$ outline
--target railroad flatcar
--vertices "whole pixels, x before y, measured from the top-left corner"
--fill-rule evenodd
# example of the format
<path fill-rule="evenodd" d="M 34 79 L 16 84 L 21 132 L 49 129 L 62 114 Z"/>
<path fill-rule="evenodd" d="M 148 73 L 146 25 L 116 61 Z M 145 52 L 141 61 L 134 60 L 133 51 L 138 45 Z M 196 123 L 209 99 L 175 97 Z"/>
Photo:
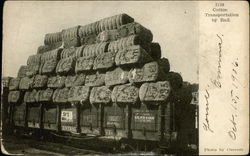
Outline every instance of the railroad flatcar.
<path fill-rule="evenodd" d="M 128 145 L 139 148 L 152 148 L 163 147 L 167 149 L 174 147 L 186 148 L 191 144 L 197 144 L 197 136 L 198 132 L 195 119 L 196 109 L 196 105 L 190 104 L 192 102 L 197 101 L 197 96 L 193 96 L 190 87 L 183 87 L 175 92 L 169 100 L 164 102 L 165 103 L 154 104 L 138 102 L 134 104 L 122 104 L 111 102 L 109 104 L 101 105 L 93 105 L 89 103 L 82 105 L 78 103 L 74 105 L 68 104 L 64 105 L 60 104 L 56 105 L 51 102 L 30 105 L 24 102 L 20 104 L 10 104 L 13 106 L 12 115 L 12 123 L 15 131 L 20 132 L 17 134 L 28 133 L 37 134 L 41 136 L 46 135 L 52 135 L 56 134 L 66 136 L 73 136 L 76 138 L 81 138 L 84 136 L 92 137 L 96 139 L 119 143 L 120 148 Z M 98 144 L 94 144 L 93 146 L 98 146 Z"/>

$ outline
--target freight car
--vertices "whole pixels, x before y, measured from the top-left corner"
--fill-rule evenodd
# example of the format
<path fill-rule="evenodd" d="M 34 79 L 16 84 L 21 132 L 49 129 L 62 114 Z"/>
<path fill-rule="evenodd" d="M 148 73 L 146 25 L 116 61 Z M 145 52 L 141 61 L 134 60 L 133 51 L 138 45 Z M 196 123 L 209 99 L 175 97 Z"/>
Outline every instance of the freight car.
<path fill-rule="evenodd" d="M 51 102 L 43 103 L 31 106 L 24 102 L 20 104 L 16 103 L 11 103 L 12 110 L 12 120 L 13 132 L 20 134 L 31 134 L 37 137 L 73 136 L 75 137 L 71 140 L 78 138 L 83 138 L 88 136 L 90 143 L 83 139 L 86 144 L 90 145 L 92 140 L 108 141 L 111 144 L 106 144 L 110 148 L 114 148 L 114 142 L 117 149 L 121 148 L 136 147 L 137 149 L 150 150 L 157 148 L 163 148 L 168 150 L 173 149 L 178 150 L 186 148 L 192 144 L 197 144 L 197 136 L 198 132 L 195 126 L 195 107 L 189 103 L 195 100 L 196 96 L 192 96 L 192 85 L 180 88 L 168 101 L 160 104 L 140 103 L 132 105 L 133 104 L 123 104 L 111 103 L 106 105 L 96 106 L 91 104 L 83 105 L 73 105 L 69 104 L 63 105 L 56 105 Z M 96 141 L 91 146 L 98 146 Z"/>
<path fill-rule="evenodd" d="M 7 116 L 14 131 L 20 134 L 30 134 L 47 139 L 56 138 L 69 141 L 73 144 L 85 144 L 81 147 L 92 146 L 97 148 L 126 149 L 151 150 L 159 148 L 169 151 L 180 151 L 188 148 L 190 144 L 197 144 L 197 125 L 195 128 L 195 117 L 196 106 L 189 104 L 197 102 L 191 94 L 198 91 L 198 87 L 183 81 L 181 75 L 170 70 L 170 64 L 167 58 L 161 58 L 161 49 L 159 43 L 152 43 L 153 35 L 150 30 L 135 22 L 133 18 L 125 14 L 120 14 L 83 26 L 78 26 L 62 30 L 61 32 L 45 34 L 44 45 L 39 47 L 37 53 L 29 57 L 26 66 L 21 66 L 17 78 L 9 78 L 5 87 L 3 98 L 10 111 Z"/>

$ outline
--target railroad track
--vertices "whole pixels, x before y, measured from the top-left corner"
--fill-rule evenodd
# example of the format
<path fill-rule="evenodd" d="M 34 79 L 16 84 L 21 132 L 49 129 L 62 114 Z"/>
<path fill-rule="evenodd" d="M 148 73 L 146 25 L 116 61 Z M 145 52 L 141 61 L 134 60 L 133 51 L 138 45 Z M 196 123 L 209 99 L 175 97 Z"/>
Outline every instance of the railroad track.
<path fill-rule="evenodd" d="M 45 145 L 45 143 L 37 142 L 39 143 L 31 144 L 30 145 L 31 147 L 36 148 L 42 150 L 50 151 L 58 153 L 61 153 L 67 155 L 88 155 L 92 154 L 103 155 L 107 153 L 98 152 L 91 150 L 75 148 L 75 147 L 68 146 L 56 143 L 47 142 Z"/>
<path fill-rule="evenodd" d="M 65 145 L 61 143 L 56 143 L 44 141 L 41 141 L 25 137 L 20 137 L 22 138 L 11 136 L 7 136 L 6 139 L 3 140 L 3 144 L 5 148 L 6 151 L 10 153 L 30 155 L 35 154 L 39 154 L 44 153 L 41 155 L 93 155 L 107 155 L 108 153 L 99 152 L 92 150 L 86 149 L 82 149 L 66 145 Z"/>

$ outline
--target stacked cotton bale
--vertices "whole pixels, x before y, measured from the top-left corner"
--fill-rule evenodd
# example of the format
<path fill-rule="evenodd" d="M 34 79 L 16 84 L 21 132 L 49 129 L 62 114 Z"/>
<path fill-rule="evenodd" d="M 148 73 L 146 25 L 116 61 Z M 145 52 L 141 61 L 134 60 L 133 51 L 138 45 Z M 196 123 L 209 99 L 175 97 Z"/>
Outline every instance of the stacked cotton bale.
<path fill-rule="evenodd" d="M 42 54 L 49 51 L 56 49 L 62 46 L 62 32 L 57 32 L 55 33 L 49 33 L 45 35 L 44 40 L 44 45 L 39 46 L 37 50 L 37 54 Z"/>
<path fill-rule="evenodd" d="M 180 88 L 182 84 L 182 78 L 178 73 L 170 72 L 170 65 L 167 58 L 161 58 L 161 46 L 157 43 L 153 42 L 153 35 L 151 31 L 140 24 L 135 22 L 133 18 L 126 14 L 121 14 L 106 18 L 84 26 L 77 26 L 65 29 L 59 32 L 46 34 L 44 38 L 44 45 L 39 47 L 36 54 L 29 57 L 26 66 L 22 66 L 18 73 L 18 77 L 10 80 L 9 89 L 10 87 L 9 102 L 17 102 L 21 92 L 25 93 L 25 98 L 24 102 L 28 103 L 41 102 L 49 102 L 57 104 L 72 103 L 79 103 L 83 105 L 86 103 L 97 104 L 105 104 L 113 102 L 119 104 L 133 104 L 138 102 L 149 103 L 157 103 L 166 101 L 170 95 L 171 90 Z"/>
<path fill-rule="evenodd" d="M 28 83 L 28 87 L 24 87 L 25 79 L 29 79 L 30 78 L 26 77 L 26 73 L 28 69 L 27 66 L 23 65 L 19 68 L 18 74 L 17 72 L 17 77 L 11 78 L 10 77 L 9 88 L 8 102 L 13 104 L 20 105 L 21 102 L 23 102 L 24 93 L 26 93 L 21 89 L 24 88 L 29 88 L 30 84 L 33 83 L 32 80 L 29 82 L 25 82 Z"/>

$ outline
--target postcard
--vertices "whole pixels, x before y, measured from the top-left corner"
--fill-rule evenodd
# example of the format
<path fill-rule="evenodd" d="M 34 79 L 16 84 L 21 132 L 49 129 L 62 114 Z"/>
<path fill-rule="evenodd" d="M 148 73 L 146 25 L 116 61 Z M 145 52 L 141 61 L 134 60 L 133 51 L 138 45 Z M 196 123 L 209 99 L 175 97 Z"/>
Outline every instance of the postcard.
<path fill-rule="evenodd" d="M 88 155 L 125 154 L 157 155 L 162 154 L 184 155 L 188 154 L 197 155 L 245 155 L 249 153 L 249 3 L 244 1 L 68 1 L 9 1 L 4 3 L 3 14 L 3 23 L 1 109 L 1 149 L 4 154 Z"/>

